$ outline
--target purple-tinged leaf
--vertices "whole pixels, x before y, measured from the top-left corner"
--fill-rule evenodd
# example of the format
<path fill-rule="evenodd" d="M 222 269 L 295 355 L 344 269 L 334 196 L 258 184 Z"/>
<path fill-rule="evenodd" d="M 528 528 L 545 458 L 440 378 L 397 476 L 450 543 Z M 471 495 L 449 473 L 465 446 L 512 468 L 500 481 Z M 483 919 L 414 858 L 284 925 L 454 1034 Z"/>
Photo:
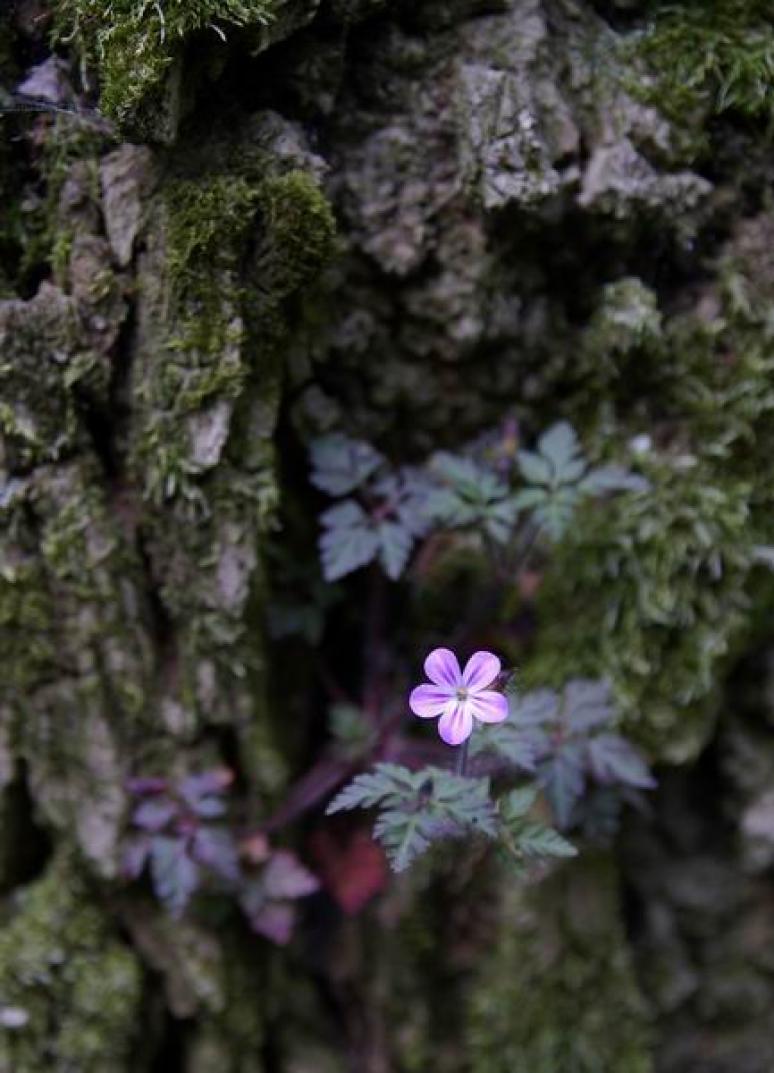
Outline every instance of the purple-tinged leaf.
<path fill-rule="evenodd" d="M 175 917 L 182 913 L 199 884 L 199 868 L 189 855 L 186 841 L 166 836 L 158 836 L 152 840 L 151 853 L 151 872 L 155 894 Z"/>
<path fill-rule="evenodd" d="M 587 744 L 588 757 L 590 770 L 594 778 L 603 783 L 620 783 L 642 789 L 653 789 L 656 783 L 648 768 L 646 761 L 639 751 L 621 736 L 614 734 L 603 734 L 589 740 Z"/>
<path fill-rule="evenodd" d="M 169 783 L 167 779 L 160 777 L 134 777 L 126 780 L 126 788 L 129 793 L 138 796 L 147 796 L 165 792 L 168 788 Z"/>
<path fill-rule="evenodd" d="M 237 846 L 230 832 L 225 828 L 203 827 L 194 833 L 191 842 L 191 856 L 199 863 L 229 882 L 236 883 L 240 878 L 240 871 Z"/>
<path fill-rule="evenodd" d="M 610 685 L 606 680 L 575 679 L 569 682 L 565 688 L 562 711 L 563 721 L 573 733 L 584 734 L 591 730 L 610 723 L 614 719 L 615 713 Z"/>
<path fill-rule="evenodd" d="M 136 835 L 127 839 L 123 850 L 121 865 L 121 873 L 127 880 L 136 880 L 142 872 L 148 859 L 151 846 L 151 839 L 149 835 Z"/>
<path fill-rule="evenodd" d="M 221 817 L 226 813 L 226 804 L 221 798 L 215 797 L 202 797 L 190 806 L 199 818 L 206 819 L 213 819 Z"/>
<path fill-rule="evenodd" d="M 286 945 L 292 937 L 296 919 L 296 912 L 294 906 L 288 903 L 272 903 L 266 905 L 256 913 L 249 917 L 250 926 L 256 932 L 278 945 Z"/>
<path fill-rule="evenodd" d="M 132 823 L 141 829 L 153 832 L 159 832 L 178 815 L 178 806 L 167 797 L 154 797 L 142 801 L 132 813 Z"/>
<path fill-rule="evenodd" d="M 509 692 L 510 717 L 512 724 L 522 726 L 539 726 L 552 723 L 556 720 L 560 703 L 558 695 L 551 689 L 541 689 L 522 695 Z"/>
<path fill-rule="evenodd" d="M 567 743 L 541 765 L 538 771 L 538 781 L 543 788 L 550 804 L 558 827 L 565 828 L 569 825 L 575 804 L 583 793 L 585 782 L 582 751 L 577 743 Z"/>
<path fill-rule="evenodd" d="M 233 772 L 225 766 L 186 776 L 179 785 L 180 794 L 192 808 L 196 809 L 199 802 L 202 798 L 223 794 L 229 787 L 233 781 Z"/>
<path fill-rule="evenodd" d="M 296 899 L 316 892 L 320 886 L 318 879 L 300 863 L 295 854 L 285 850 L 279 850 L 273 853 L 263 872 L 262 881 L 267 899 Z"/>

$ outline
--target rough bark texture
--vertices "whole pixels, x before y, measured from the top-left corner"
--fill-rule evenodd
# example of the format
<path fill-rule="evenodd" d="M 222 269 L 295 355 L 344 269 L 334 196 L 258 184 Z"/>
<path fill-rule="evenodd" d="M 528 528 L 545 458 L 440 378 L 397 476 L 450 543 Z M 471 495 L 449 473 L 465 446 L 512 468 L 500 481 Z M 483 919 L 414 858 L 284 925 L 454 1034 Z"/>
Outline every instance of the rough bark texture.
<path fill-rule="evenodd" d="M 0 873 L 5 929 L 0 939 L 0 1072 L 5 1073 L 327 1073 L 769 1073 L 774 1045 L 774 845 L 770 585 L 753 549 L 774 540 L 770 462 L 774 445 L 774 217 L 770 206 L 774 28 L 765 2 L 732 0 L 664 5 L 625 0 L 430 0 L 389 6 L 376 0 L 163 0 L 159 3 L 20 0 L 0 14 L 0 82 L 65 112 L 0 114 L 0 785 Z M 479 434 L 509 411 L 531 432 L 565 415 L 597 455 L 647 432 L 653 494 L 640 514 L 628 504 L 583 514 L 545 573 L 529 652 L 514 649 L 527 683 L 604 673 L 613 680 L 629 731 L 665 765 L 651 815 L 630 820 L 615 851 L 586 854 L 535 888 L 518 888 L 490 862 L 463 855 L 440 881 L 402 880 L 355 920 L 318 897 L 290 950 L 277 951 L 230 916 L 176 922 L 120 878 L 118 856 L 129 808 L 123 782 L 130 774 L 186 772 L 223 760 L 238 770 L 244 825 L 262 823 L 323 738 L 324 707 L 311 683 L 309 650 L 271 646 L 263 624 L 273 572 L 304 571 L 272 531 L 280 503 L 310 567 L 315 499 L 298 475 L 301 446 L 317 432 L 346 426 L 402 461 Z M 416 593 L 398 619 L 403 657 L 413 660 L 411 629 L 444 627 L 453 611 L 458 575 L 433 600 Z M 358 628 L 356 612 L 339 620 L 344 646 Z"/>

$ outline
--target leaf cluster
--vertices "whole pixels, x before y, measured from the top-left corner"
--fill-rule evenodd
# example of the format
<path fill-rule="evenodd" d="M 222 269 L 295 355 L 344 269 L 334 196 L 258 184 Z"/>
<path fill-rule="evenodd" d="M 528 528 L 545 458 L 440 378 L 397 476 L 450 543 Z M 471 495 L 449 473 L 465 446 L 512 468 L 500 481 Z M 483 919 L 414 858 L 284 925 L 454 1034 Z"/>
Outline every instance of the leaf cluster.
<path fill-rule="evenodd" d="M 479 751 L 490 750 L 516 770 L 534 772 L 537 783 L 545 792 L 558 826 L 563 830 L 579 819 L 576 810 L 589 783 L 607 787 L 632 788 L 637 790 L 652 789 L 655 783 L 641 752 L 615 730 L 616 715 L 609 684 L 604 681 L 577 679 L 568 682 L 561 692 L 550 689 L 542 689 L 511 698 L 510 720 L 502 725 L 484 728 L 477 746 Z"/>
<path fill-rule="evenodd" d="M 585 497 L 620 491 L 643 491 L 648 482 L 617 465 L 591 467 L 581 452 L 577 436 L 568 422 L 554 424 L 539 439 L 534 450 L 515 450 L 516 472 L 523 486 L 515 490 L 505 476 L 510 468 L 499 455 L 477 456 L 474 448 L 467 454 L 435 453 L 424 467 L 390 470 L 383 456 L 369 445 L 337 433 L 315 440 L 311 447 L 311 483 L 330 496 L 342 499 L 320 515 L 322 530 L 319 541 L 324 578 L 334 581 L 376 560 L 393 581 L 403 573 L 415 544 L 432 527 L 473 530 L 499 545 L 509 545 L 522 521 L 556 540 L 565 533 L 578 502 Z"/>
<path fill-rule="evenodd" d="M 279 945 L 286 945 L 293 935 L 297 918 L 296 901 L 317 892 L 320 885 L 318 879 L 302 864 L 294 853 L 285 849 L 269 851 L 267 846 L 265 851 L 252 855 L 253 863 L 262 864 L 261 870 L 248 876 L 242 885 L 239 894 L 239 902 L 252 930 Z"/>
<path fill-rule="evenodd" d="M 435 843 L 446 840 L 482 836 L 497 842 L 514 859 L 521 863 L 540 858 L 571 856 L 576 851 L 556 832 L 527 818 L 537 792 L 516 791 L 498 803 L 492 799 L 489 779 L 467 777 L 432 767 L 413 772 L 399 765 L 380 762 L 372 771 L 359 775 L 335 797 L 328 807 L 328 814 L 360 808 L 379 810 L 374 827 L 374 835 L 384 848 L 393 870 L 402 872 Z"/>
<path fill-rule="evenodd" d="M 314 441 L 311 447 L 312 470 L 310 480 L 316 487 L 333 497 L 346 497 L 322 513 L 320 519 L 322 531 L 318 542 L 325 581 L 335 581 L 376 560 L 390 579 L 397 580 L 405 569 L 415 541 L 427 531 L 426 513 L 423 507 L 426 482 L 419 472 L 408 467 L 395 471 L 390 470 L 384 457 L 367 444 L 340 434 L 333 434 Z"/>
<path fill-rule="evenodd" d="M 180 916 L 208 874 L 230 885 L 238 883 L 240 876 L 238 850 L 230 830 L 218 821 L 226 814 L 226 804 L 223 796 L 234 778 L 227 768 L 219 768 L 187 776 L 175 783 L 162 778 L 138 778 L 129 781 L 128 789 L 138 800 L 131 814 L 131 822 L 136 831 L 126 842 L 123 860 L 123 871 L 126 878 L 135 879 L 148 867 L 155 894 L 174 916 Z"/>
<path fill-rule="evenodd" d="M 534 451 L 518 450 L 517 465 L 522 477 L 528 486 L 515 494 L 514 502 L 518 512 L 528 511 L 537 527 L 554 539 L 560 539 L 567 530 L 576 507 L 582 498 L 612 492 L 628 491 L 639 492 L 647 489 L 649 482 L 617 465 L 591 467 L 583 455 L 576 433 L 568 422 L 558 422 L 539 437 Z"/>
<path fill-rule="evenodd" d="M 148 868 L 154 893 L 174 917 L 180 916 L 207 879 L 214 880 L 235 897 L 253 931 L 284 946 L 292 936 L 297 914 L 295 902 L 319 889 L 318 879 L 306 869 L 291 850 L 271 848 L 264 834 L 253 834 L 238 844 L 230 828 L 221 822 L 227 811 L 224 796 L 234 778 L 227 768 L 218 768 L 186 776 L 177 782 L 158 777 L 129 779 L 128 788 L 137 801 L 130 818 L 135 831 L 126 841 L 122 869 L 126 878 L 136 879 Z"/>

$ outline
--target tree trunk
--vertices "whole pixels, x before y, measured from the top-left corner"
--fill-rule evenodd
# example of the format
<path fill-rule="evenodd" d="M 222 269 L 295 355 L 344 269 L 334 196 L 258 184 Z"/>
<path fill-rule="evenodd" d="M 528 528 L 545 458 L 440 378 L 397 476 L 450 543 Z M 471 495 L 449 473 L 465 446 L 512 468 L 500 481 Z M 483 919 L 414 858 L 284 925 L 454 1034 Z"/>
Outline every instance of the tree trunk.
<path fill-rule="evenodd" d="M 160 0 L 159 5 L 91 0 L 18 0 L 0 15 L 0 652 L 0 880 L 6 923 L 0 939 L 0 1073 L 415 1073 L 768 1073 L 774 1048 L 774 903 L 769 584 L 758 547 L 774 540 L 772 516 L 774 223 L 770 210 L 773 24 L 762 2 L 715 0 L 701 8 L 624 0 L 454 0 L 388 5 L 376 0 Z M 656 491 L 645 517 L 620 504 L 585 512 L 511 622 L 517 662 L 532 685 L 603 674 L 613 682 L 629 732 L 661 763 L 659 789 L 607 850 L 589 850 L 536 885 L 519 885 L 490 857 L 460 849 L 435 878 L 421 867 L 352 915 L 343 911 L 334 878 L 305 905 L 291 946 L 277 948 L 216 901 L 177 919 L 158 905 L 147 883 L 127 881 L 122 863 L 132 805 L 127 779 L 231 768 L 239 830 L 264 830 L 313 865 L 321 839 L 353 836 L 323 820 L 324 792 L 288 809 L 288 792 L 324 749 L 326 709 L 316 670 L 323 649 L 348 684 L 358 685 L 363 592 L 357 582 L 329 607 L 321 600 L 314 541 L 319 497 L 304 478 L 304 451 L 314 435 L 344 428 L 405 463 L 474 438 L 509 414 L 529 437 L 560 416 L 574 422 L 592 453 L 640 450 Z M 454 579 L 435 603 L 417 586 L 386 604 L 404 665 L 417 667 L 422 630 L 456 629 Z M 325 620 L 320 644 L 274 640 L 265 622 L 283 601 Z M 344 851 L 327 850 L 333 873 L 352 866 Z M 516 637 L 526 615 L 532 625 L 525 649 Z"/>

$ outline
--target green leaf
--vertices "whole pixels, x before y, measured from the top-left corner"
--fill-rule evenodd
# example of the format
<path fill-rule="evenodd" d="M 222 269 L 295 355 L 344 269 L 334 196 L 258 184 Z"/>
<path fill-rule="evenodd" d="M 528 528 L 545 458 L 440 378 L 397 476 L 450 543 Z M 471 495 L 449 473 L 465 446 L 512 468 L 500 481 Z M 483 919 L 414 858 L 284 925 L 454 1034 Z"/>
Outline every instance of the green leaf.
<path fill-rule="evenodd" d="M 580 490 L 588 494 L 598 494 L 606 492 L 621 491 L 641 492 L 646 491 L 651 487 L 647 479 L 639 475 L 631 473 L 622 466 L 612 464 L 593 469 L 584 477 L 579 486 Z"/>
<path fill-rule="evenodd" d="M 381 763 L 376 765 L 372 771 L 363 773 L 355 777 L 352 782 L 339 792 L 326 808 L 326 814 L 357 808 L 370 808 L 388 799 L 404 800 L 407 794 L 416 794 L 425 778 L 423 774 L 418 778 L 417 774 L 402 766 L 386 763 Z"/>
<path fill-rule="evenodd" d="M 538 787 L 534 784 L 529 784 L 511 791 L 500 802 L 500 811 L 504 821 L 508 823 L 524 818 L 532 808 L 538 797 Z"/>
<path fill-rule="evenodd" d="M 379 544 L 379 560 L 387 576 L 392 580 L 397 580 L 403 571 L 410 556 L 414 540 L 412 533 L 399 523 L 390 521 L 385 521 L 378 524 L 376 534 Z"/>
<path fill-rule="evenodd" d="M 317 439 L 312 443 L 310 453 L 313 467 L 310 479 L 315 486 L 333 497 L 347 494 L 363 484 L 383 463 L 383 456 L 368 444 L 337 433 Z"/>
<path fill-rule="evenodd" d="M 553 470 L 550 462 L 537 453 L 521 449 L 517 454 L 517 465 L 523 477 L 531 484 L 550 485 L 553 479 Z"/>
<path fill-rule="evenodd" d="M 545 753 L 547 746 L 547 737 L 538 727 L 522 727 L 509 720 L 495 725 L 481 726 L 471 741 L 472 754 L 477 755 L 484 752 L 493 753 L 506 762 L 507 766 L 519 771 L 530 773 L 535 771 L 538 759 Z"/>
<path fill-rule="evenodd" d="M 541 435 L 538 441 L 538 449 L 541 456 L 549 463 L 553 476 L 554 483 L 563 484 L 576 482 L 581 478 L 586 468 L 575 431 L 568 422 L 558 422 Z"/>
<path fill-rule="evenodd" d="M 533 859 L 538 858 L 567 858 L 577 856 L 577 849 L 554 829 L 537 823 L 528 823 L 519 831 L 517 842 L 518 848 L 524 857 Z"/>
<path fill-rule="evenodd" d="M 378 553 L 380 545 L 377 534 L 370 520 L 359 504 L 352 499 L 348 499 L 324 512 L 319 518 L 324 528 L 319 541 L 324 578 L 328 581 L 335 581 L 372 561 Z"/>
<path fill-rule="evenodd" d="M 429 768 L 414 773 L 398 765 L 381 763 L 370 772 L 359 775 L 333 799 L 326 810 L 329 814 L 345 810 L 378 807 L 380 811 L 374 826 L 374 835 L 384 847 L 393 869 L 401 871 L 428 849 L 432 841 L 481 834 L 494 838 L 498 832 L 498 818 L 490 796 L 488 779 L 466 778 L 441 769 Z"/>

